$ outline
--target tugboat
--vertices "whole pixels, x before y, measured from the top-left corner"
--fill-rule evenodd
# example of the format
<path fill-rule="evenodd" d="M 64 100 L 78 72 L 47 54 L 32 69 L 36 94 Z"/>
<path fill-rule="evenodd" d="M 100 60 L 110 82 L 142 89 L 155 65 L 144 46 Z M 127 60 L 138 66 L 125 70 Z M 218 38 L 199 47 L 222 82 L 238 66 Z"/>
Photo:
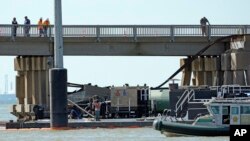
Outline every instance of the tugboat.
<path fill-rule="evenodd" d="M 230 125 L 245 125 L 250 124 L 250 99 L 247 95 L 243 95 L 247 97 L 241 97 L 225 98 L 224 96 L 220 97 L 212 98 L 209 102 L 205 103 L 206 106 L 209 113 L 208 115 L 198 117 L 193 122 L 189 123 L 183 120 L 173 120 L 173 118 L 163 116 L 157 119 L 153 122 L 153 126 L 155 129 L 160 131 L 173 133 L 190 135 L 205 136 L 227 136 L 229 135 Z"/>

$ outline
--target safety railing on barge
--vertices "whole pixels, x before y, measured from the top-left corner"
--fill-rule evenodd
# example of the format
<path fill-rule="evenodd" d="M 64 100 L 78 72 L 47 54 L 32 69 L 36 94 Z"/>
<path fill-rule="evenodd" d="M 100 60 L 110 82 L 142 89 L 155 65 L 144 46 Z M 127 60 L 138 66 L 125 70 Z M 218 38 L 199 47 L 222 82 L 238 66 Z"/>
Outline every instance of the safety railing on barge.
<path fill-rule="evenodd" d="M 139 37 L 169 37 L 173 39 L 179 36 L 202 36 L 202 31 L 200 25 L 63 25 L 63 37 L 94 37 L 98 39 L 102 37 L 130 37 L 136 40 L 138 36 Z M 207 27 L 207 37 L 220 36 L 226 36 L 234 34 L 250 34 L 250 25 L 212 25 Z M 13 36 L 13 25 L 0 25 L 0 36 Z M 31 37 L 39 37 L 39 31 L 36 25 L 31 25 L 29 33 Z M 16 37 L 21 37 L 25 35 L 24 32 L 25 25 L 18 25 L 16 33 Z M 50 26 L 47 32 L 47 37 L 54 37 L 54 26 Z"/>

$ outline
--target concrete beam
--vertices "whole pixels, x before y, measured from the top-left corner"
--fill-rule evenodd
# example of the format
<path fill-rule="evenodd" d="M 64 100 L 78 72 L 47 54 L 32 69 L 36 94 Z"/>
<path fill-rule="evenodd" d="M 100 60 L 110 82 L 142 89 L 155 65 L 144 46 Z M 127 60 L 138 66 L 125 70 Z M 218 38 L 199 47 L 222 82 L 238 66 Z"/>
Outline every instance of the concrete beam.
<path fill-rule="evenodd" d="M 86 55 L 93 56 L 91 55 L 104 56 L 191 56 L 195 54 L 200 50 L 208 44 L 206 43 L 161 43 L 155 42 L 147 43 L 143 42 L 131 43 L 74 43 L 70 42 L 72 43 L 65 43 L 64 46 L 64 55 L 74 56 L 75 55 L 81 56 L 82 55 Z M 203 54 L 205 55 L 219 55 L 225 51 L 225 48 L 223 43 L 219 43 L 221 44 L 216 44 L 215 46 Z"/>
<path fill-rule="evenodd" d="M 83 37 L 82 38 L 76 37 L 64 37 L 64 55 L 76 55 L 80 56 L 85 55 L 110 56 L 190 56 L 196 53 L 204 47 L 209 44 L 206 37 L 176 37 L 173 43 L 169 37 L 138 37 L 136 42 L 133 38 L 127 37 L 119 37 L 121 38 L 113 37 L 102 38 L 99 42 L 95 38 L 87 37 L 89 38 Z M 8 37 L 0 37 L 0 55 L 13 56 L 25 55 L 40 56 L 49 56 L 53 55 L 53 39 L 48 38 L 30 37 L 31 38 L 23 37 L 17 37 L 14 42 Z M 229 47 L 222 41 L 206 51 L 204 55 L 219 55 L 225 51 L 225 48 Z"/>

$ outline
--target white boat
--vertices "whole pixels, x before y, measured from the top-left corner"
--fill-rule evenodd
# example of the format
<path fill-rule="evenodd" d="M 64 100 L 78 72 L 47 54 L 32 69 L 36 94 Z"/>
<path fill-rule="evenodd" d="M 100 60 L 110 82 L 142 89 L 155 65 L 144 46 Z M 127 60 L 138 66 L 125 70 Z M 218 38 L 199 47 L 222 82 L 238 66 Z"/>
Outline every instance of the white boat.
<path fill-rule="evenodd" d="M 190 124 L 187 124 L 187 123 L 183 121 L 175 122 L 168 120 L 163 120 L 166 118 L 159 118 L 154 121 L 153 126 L 156 130 L 159 130 L 165 132 L 169 132 L 173 133 L 193 135 L 206 136 L 225 136 L 229 135 L 230 127 L 230 125 L 249 125 L 250 123 L 250 97 L 242 97 L 228 98 L 218 97 L 216 98 L 212 98 L 209 102 L 205 103 L 209 112 L 209 114 L 204 116 L 198 117 L 195 121 Z"/>

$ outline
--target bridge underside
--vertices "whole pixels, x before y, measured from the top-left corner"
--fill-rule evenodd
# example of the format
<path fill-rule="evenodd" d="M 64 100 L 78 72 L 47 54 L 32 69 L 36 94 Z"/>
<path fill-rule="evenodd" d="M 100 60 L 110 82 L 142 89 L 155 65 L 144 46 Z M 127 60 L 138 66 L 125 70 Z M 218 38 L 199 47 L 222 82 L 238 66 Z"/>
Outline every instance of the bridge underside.
<path fill-rule="evenodd" d="M 169 37 L 143 37 L 135 39 L 131 37 L 103 37 L 98 40 L 94 37 L 64 37 L 64 55 L 77 56 L 82 56 L 87 55 L 92 56 L 191 56 L 195 54 L 204 47 L 210 43 L 206 37 L 197 37 L 175 37 L 174 41 Z M 53 55 L 53 38 L 33 37 L 18 37 L 14 40 L 9 37 L 0 37 L 0 55 L 5 56 L 49 56 Z M 219 55 L 225 51 L 229 46 L 229 41 L 228 41 L 218 43 L 206 51 L 203 55 Z M 217 39 L 219 37 L 213 37 L 211 40 Z"/>

